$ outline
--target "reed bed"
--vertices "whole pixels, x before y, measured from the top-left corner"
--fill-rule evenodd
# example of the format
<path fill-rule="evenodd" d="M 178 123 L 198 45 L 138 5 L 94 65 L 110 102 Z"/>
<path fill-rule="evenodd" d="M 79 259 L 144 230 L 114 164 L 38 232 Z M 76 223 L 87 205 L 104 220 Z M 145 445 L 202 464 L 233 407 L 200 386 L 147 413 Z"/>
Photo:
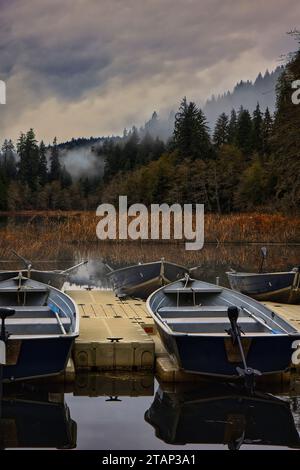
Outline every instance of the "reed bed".
<path fill-rule="evenodd" d="M 94 212 L 41 212 L 37 213 L 25 212 L 7 218 L 7 223 L 0 228 L 0 257 L 8 246 L 12 246 L 16 249 L 25 247 L 29 244 L 32 250 L 42 253 L 50 248 L 52 244 L 97 242 L 96 227 L 100 219 Z M 209 214 L 205 215 L 205 243 L 215 243 L 219 244 L 234 243 L 300 243 L 300 217 L 293 217 L 281 215 L 257 214 L 239 214 L 223 215 Z M 173 225 L 171 222 L 171 240 L 156 240 L 160 242 L 179 244 L 185 240 L 175 240 L 173 234 Z M 120 240 L 117 226 L 117 243 L 147 243 L 147 240 Z M 150 238 L 150 228 L 148 242 L 154 243 Z M 196 224 L 194 219 L 193 227 L 195 230 Z M 160 222 L 160 234 L 161 232 L 161 220 Z M 19 221 L 22 216 L 22 223 Z M 132 218 L 128 218 L 128 223 Z M 106 242 L 115 242 L 110 240 Z"/>
<path fill-rule="evenodd" d="M 229 267 L 251 271 L 256 270 L 260 262 L 260 246 L 264 244 L 268 245 L 267 269 L 276 271 L 288 269 L 299 264 L 300 254 L 300 219 L 278 215 L 240 214 L 220 216 L 208 214 L 205 218 L 205 244 L 203 249 L 198 251 L 186 251 L 184 243 L 174 240 L 161 242 L 127 241 L 98 241 L 96 234 L 96 225 L 99 220 L 94 213 L 82 212 L 63 213 L 59 212 L 48 212 L 46 213 L 24 213 L 7 217 L 0 227 L 0 255 L 1 269 L 18 269 L 23 264 L 12 255 L 11 250 L 15 250 L 25 257 L 33 261 L 34 267 L 43 268 L 66 268 L 83 259 L 89 259 L 88 267 L 81 270 L 87 275 L 93 275 L 95 279 L 103 278 L 105 267 L 104 262 L 115 268 L 139 262 L 147 262 L 163 258 L 189 267 L 200 266 L 196 277 L 213 281 L 220 274 L 222 283 L 226 282 L 225 272 Z"/>
<path fill-rule="evenodd" d="M 300 217 L 291 217 L 278 215 L 245 214 L 220 216 L 208 213 L 205 217 L 205 241 L 212 243 L 263 243 L 300 243 Z M 44 244 L 51 241 L 62 242 L 88 242 L 97 241 L 96 226 L 100 219 L 94 213 L 86 212 L 70 213 L 54 214 L 48 213 L 38 219 L 34 216 L 28 216 L 28 221 L 20 223 L 16 217 L 9 218 L 7 224 L 0 228 L 1 240 L 12 241 L 33 240 L 38 243 L 37 236 L 43 239 Z M 171 240 L 166 240 L 167 243 L 171 242 L 180 243 L 180 240 L 174 240 L 171 226 Z M 125 240 L 118 240 L 118 227 L 117 229 L 117 240 L 123 242 Z M 128 218 L 128 225 L 132 219 L 132 218 Z"/>

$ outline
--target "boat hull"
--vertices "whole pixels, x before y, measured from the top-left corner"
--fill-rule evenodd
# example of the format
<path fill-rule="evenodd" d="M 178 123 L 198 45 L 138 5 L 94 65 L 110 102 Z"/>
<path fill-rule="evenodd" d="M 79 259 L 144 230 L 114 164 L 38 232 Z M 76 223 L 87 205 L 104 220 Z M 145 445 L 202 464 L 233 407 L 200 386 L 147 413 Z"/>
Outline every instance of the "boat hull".
<path fill-rule="evenodd" d="M 48 271 L 30 270 L 30 278 L 34 280 L 45 284 L 50 285 L 58 289 L 61 289 L 64 283 L 68 279 L 68 275 L 63 273 L 59 273 Z M 17 276 L 21 272 L 24 277 L 28 276 L 28 270 L 20 270 L 18 271 L 0 271 L 0 282 Z"/>
<path fill-rule="evenodd" d="M 56 375 L 64 371 L 71 353 L 72 346 L 76 335 L 67 335 L 69 336 L 42 338 L 22 338 L 16 340 L 12 339 L 8 339 L 8 351 L 11 343 L 13 349 L 15 348 L 12 343 L 20 342 L 19 350 L 16 357 L 15 364 L 3 366 L 3 379 L 5 382 L 30 379 L 47 376 Z"/>
<path fill-rule="evenodd" d="M 185 335 L 168 334 L 158 323 L 156 323 L 158 332 L 163 343 L 171 357 L 176 361 L 179 367 L 189 373 L 194 373 L 206 376 L 215 376 L 227 378 L 238 378 L 237 371 L 237 367 L 243 368 L 243 361 L 235 361 L 230 359 L 225 343 L 231 341 L 231 337 L 217 336 Z M 291 364 L 291 359 L 293 351 L 292 346 L 293 341 L 300 339 L 300 332 L 299 335 L 285 336 L 280 336 L 276 335 L 268 337 L 249 337 L 247 334 L 247 341 L 250 341 L 250 346 L 246 357 L 248 367 L 259 370 L 263 375 L 283 372 L 288 370 Z"/>
<path fill-rule="evenodd" d="M 299 275 L 299 273 L 291 271 L 293 272 L 255 274 L 249 273 L 240 273 L 228 272 L 227 274 L 230 285 L 232 289 L 259 300 L 296 304 L 300 303 L 300 288 L 295 286 L 295 276 Z"/>
<path fill-rule="evenodd" d="M 120 297 L 125 296 L 130 296 L 145 299 L 152 293 L 160 287 L 183 277 L 188 270 L 184 267 L 176 264 L 163 261 L 164 262 L 157 262 L 140 264 L 116 270 L 109 274 L 109 278 L 111 279 L 116 295 Z"/>

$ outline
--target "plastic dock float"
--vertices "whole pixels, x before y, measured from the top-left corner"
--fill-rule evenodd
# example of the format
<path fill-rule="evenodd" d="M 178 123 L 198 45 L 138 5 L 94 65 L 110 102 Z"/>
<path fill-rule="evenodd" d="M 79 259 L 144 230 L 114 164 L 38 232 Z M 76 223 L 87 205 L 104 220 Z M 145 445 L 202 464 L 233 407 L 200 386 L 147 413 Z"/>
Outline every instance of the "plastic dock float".
<path fill-rule="evenodd" d="M 300 305 L 285 304 L 272 302 L 262 302 L 264 305 L 274 312 L 282 317 L 291 324 L 298 330 L 300 331 Z"/>
<path fill-rule="evenodd" d="M 153 339 L 145 332 L 153 329 L 152 317 L 147 313 L 144 302 L 136 300 L 121 300 L 115 296 L 114 291 L 97 289 L 82 290 L 68 290 L 67 294 L 74 299 L 79 307 L 80 315 L 80 336 L 76 339 L 73 351 L 73 358 L 76 370 L 154 370 L 155 350 Z"/>

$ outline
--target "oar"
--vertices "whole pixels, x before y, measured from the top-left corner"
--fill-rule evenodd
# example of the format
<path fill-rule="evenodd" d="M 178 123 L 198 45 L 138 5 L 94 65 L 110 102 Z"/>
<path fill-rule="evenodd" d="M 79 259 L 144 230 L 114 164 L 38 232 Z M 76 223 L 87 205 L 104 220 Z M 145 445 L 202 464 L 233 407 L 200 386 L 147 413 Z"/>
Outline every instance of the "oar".
<path fill-rule="evenodd" d="M 25 266 L 28 270 L 29 272 L 32 267 L 32 262 L 29 260 L 20 255 L 15 250 L 11 250 L 11 251 L 15 256 L 21 260 L 22 260 L 25 265 Z"/>
<path fill-rule="evenodd" d="M 199 266 L 195 266 L 193 267 L 188 269 L 189 273 L 191 273 L 191 272 L 196 270 L 202 267 L 201 265 L 197 265 Z"/>
<path fill-rule="evenodd" d="M 247 309 L 245 307 L 241 306 L 241 309 L 245 311 L 249 316 L 262 325 L 266 328 L 273 332 L 273 329 L 263 320 L 257 317 L 251 312 Z"/>
<path fill-rule="evenodd" d="M 261 247 L 261 255 L 262 255 L 259 268 L 259 273 L 261 273 L 263 269 L 263 267 L 267 257 L 267 248 L 265 247 Z"/>
<path fill-rule="evenodd" d="M 65 274 L 83 265 L 88 263 L 88 260 L 85 260 L 65 270 L 61 271 L 60 270 L 60 274 Z"/>
<path fill-rule="evenodd" d="M 108 272 L 113 272 L 114 270 L 111 266 L 106 263 L 105 262 L 105 267 L 110 271 Z"/>

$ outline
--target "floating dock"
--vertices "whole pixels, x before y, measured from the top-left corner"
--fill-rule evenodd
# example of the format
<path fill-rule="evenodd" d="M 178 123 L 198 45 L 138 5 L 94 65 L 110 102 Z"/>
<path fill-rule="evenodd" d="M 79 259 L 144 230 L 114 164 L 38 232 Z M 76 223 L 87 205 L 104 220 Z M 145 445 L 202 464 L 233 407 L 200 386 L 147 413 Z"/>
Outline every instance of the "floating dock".
<path fill-rule="evenodd" d="M 164 382 L 198 382 L 203 380 L 199 375 L 186 373 L 179 369 L 177 365 L 168 354 L 164 348 L 159 338 L 156 334 L 154 322 L 147 310 L 145 301 L 130 299 L 118 299 L 112 290 L 68 288 L 65 292 L 74 299 L 79 306 L 80 318 L 80 336 L 76 339 L 73 351 L 74 366 L 70 363 L 65 374 L 65 381 L 72 381 L 72 374 L 90 371 L 154 371 L 158 379 Z M 300 305 L 290 305 L 268 302 L 264 302 L 265 305 L 288 321 L 300 331 Z M 283 373 L 263 380 L 285 383 L 290 379 L 290 374 Z"/>
<path fill-rule="evenodd" d="M 155 344 L 149 333 L 154 333 L 154 324 L 152 318 L 147 311 L 144 302 L 136 300 L 121 300 L 115 296 L 114 291 L 97 289 L 87 290 L 67 290 L 66 293 L 74 299 L 79 307 L 80 317 L 80 334 L 75 343 L 73 351 L 73 358 L 76 370 L 153 370 L 155 362 Z"/>

